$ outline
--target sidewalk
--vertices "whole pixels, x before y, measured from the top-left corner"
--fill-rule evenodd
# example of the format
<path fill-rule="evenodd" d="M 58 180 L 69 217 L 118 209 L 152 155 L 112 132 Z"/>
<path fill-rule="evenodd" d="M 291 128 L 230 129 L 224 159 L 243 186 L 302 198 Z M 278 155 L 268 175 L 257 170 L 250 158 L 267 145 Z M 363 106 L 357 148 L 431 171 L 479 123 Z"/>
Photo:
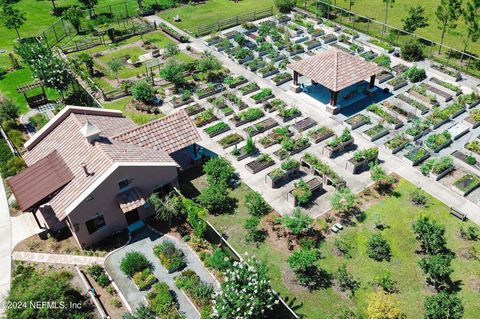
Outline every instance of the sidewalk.
<path fill-rule="evenodd" d="M 19 261 L 23 261 L 39 263 L 53 263 L 57 264 L 80 265 L 86 265 L 97 264 L 104 265 L 105 257 L 82 256 L 76 255 L 51 254 L 47 253 L 21 252 L 16 251 L 12 253 L 12 259 Z"/>
<path fill-rule="evenodd" d="M 8 293 L 10 289 L 11 273 L 11 251 L 12 247 L 11 238 L 11 231 L 10 216 L 9 207 L 4 186 L 3 181 L 0 177 L 0 234 L 2 235 L 2 239 L 0 242 L 0 304 L 3 305 L 4 299 Z M 3 313 L 3 308 L 0 308 L 0 314 Z"/>

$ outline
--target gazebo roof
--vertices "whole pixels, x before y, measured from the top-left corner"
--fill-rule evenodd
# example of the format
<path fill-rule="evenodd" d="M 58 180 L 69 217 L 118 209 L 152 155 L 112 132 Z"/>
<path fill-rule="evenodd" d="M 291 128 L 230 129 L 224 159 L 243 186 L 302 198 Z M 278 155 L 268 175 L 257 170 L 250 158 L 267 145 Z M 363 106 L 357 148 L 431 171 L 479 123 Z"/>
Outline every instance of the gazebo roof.
<path fill-rule="evenodd" d="M 366 62 L 360 58 L 336 49 L 331 49 L 326 51 L 290 64 L 287 66 L 291 69 L 305 76 L 331 90 L 337 92 L 347 87 L 363 80 L 383 70 L 374 63 Z"/>

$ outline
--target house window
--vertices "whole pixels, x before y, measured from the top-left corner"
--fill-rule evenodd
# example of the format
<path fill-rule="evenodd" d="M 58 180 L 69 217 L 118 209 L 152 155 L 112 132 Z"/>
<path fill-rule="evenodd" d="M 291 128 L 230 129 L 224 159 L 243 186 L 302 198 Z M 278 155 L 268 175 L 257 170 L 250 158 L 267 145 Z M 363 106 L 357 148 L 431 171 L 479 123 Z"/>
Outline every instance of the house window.
<path fill-rule="evenodd" d="M 155 193 L 161 197 L 165 196 L 170 193 L 173 189 L 171 185 L 172 184 L 167 184 L 162 186 L 154 188 L 153 193 Z"/>
<path fill-rule="evenodd" d="M 105 227 L 106 225 L 103 215 L 97 215 L 97 216 L 91 219 L 86 222 L 86 226 L 89 233 L 90 234 L 91 234 Z"/>
<path fill-rule="evenodd" d="M 123 189 L 129 185 L 131 181 L 127 178 L 123 180 L 121 180 L 118 184 L 119 188 L 122 189 Z"/>

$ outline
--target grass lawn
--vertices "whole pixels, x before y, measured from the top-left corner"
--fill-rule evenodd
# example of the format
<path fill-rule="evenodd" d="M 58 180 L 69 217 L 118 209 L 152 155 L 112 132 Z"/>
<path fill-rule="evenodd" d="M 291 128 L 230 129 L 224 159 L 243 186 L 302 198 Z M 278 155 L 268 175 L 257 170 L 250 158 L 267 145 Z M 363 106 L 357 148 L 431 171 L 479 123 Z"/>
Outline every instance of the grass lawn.
<path fill-rule="evenodd" d="M 129 97 L 125 97 L 117 100 L 113 102 L 103 103 L 103 106 L 108 109 L 113 109 L 122 111 L 124 115 L 131 119 L 135 124 L 141 125 L 149 122 L 156 119 L 163 117 L 163 114 L 149 114 L 131 111 L 125 111 L 126 105 L 134 98 L 130 96 Z"/>
<path fill-rule="evenodd" d="M 197 27 L 214 23 L 220 20 L 227 19 L 231 17 L 244 14 L 249 12 L 256 11 L 274 6 L 273 0 L 242 0 L 237 3 L 226 0 L 210 0 L 204 4 L 194 5 L 188 5 L 160 12 L 158 15 L 162 18 L 184 30 L 192 32 L 195 32 Z M 182 20 L 179 22 L 173 21 L 173 17 L 178 14 Z"/>
<path fill-rule="evenodd" d="M 401 308 L 409 318 L 423 318 L 423 302 L 425 297 L 433 292 L 426 285 L 425 275 L 418 265 L 420 257 L 413 252 L 419 246 L 413 234 L 412 223 L 422 214 L 427 214 L 445 226 L 448 248 L 455 252 L 457 257 L 452 263 L 454 270 L 452 280 L 461 280 L 459 296 L 462 298 L 465 308 L 464 318 L 475 318 L 480 309 L 478 301 L 478 288 L 480 284 L 480 266 L 478 260 L 467 260 L 460 255 L 468 247 L 473 246 L 476 250 L 480 251 L 480 242 L 468 242 L 458 237 L 458 231 L 462 222 L 449 215 L 449 207 L 429 196 L 430 204 L 427 208 L 420 208 L 412 205 L 409 200 L 409 194 L 415 190 L 416 186 L 402 179 L 396 190 L 399 196 L 391 196 L 367 209 L 365 220 L 345 229 L 340 235 L 329 236 L 322 242 L 320 247 L 322 258 L 319 262 L 319 266 L 331 273 L 335 273 L 340 265 L 346 264 L 348 269 L 362 285 L 353 298 L 332 288 L 323 289 L 311 292 L 297 286 L 288 284 L 284 275 L 288 268 L 287 259 L 290 253 L 270 244 L 269 239 L 258 247 L 245 242 L 245 230 L 242 225 L 249 216 L 244 205 L 243 197 L 252 190 L 243 183 L 230 194 L 238 200 L 238 207 L 235 213 L 230 215 L 209 216 L 209 220 L 217 229 L 226 234 L 229 241 L 239 253 L 249 252 L 267 261 L 273 288 L 283 296 L 295 300 L 294 305 L 301 305 L 297 312 L 309 318 L 333 319 L 343 308 L 349 308 L 364 314 L 367 304 L 367 295 L 373 291 L 371 283 L 375 276 L 387 271 L 398 284 L 399 291 L 397 295 Z M 375 262 L 366 255 L 366 242 L 375 230 L 374 223 L 377 213 L 388 227 L 382 233 L 391 246 L 393 257 L 390 262 Z M 333 253 L 334 240 L 339 237 L 346 237 L 351 241 L 353 249 L 351 258 L 340 257 Z M 205 187 L 205 180 L 203 176 L 196 179 L 191 183 L 198 189 Z"/>
<path fill-rule="evenodd" d="M 26 101 L 23 94 L 16 92 L 16 87 L 20 85 L 30 83 L 34 81 L 31 70 L 28 68 L 23 68 L 12 72 L 0 77 L 0 93 L 6 97 L 10 99 L 19 105 L 21 109 L 20 110 L 22 114 L 27 112 L 29 109 Z M 46 92 L 49 99 L 52 100 L 59 98 L 59 94 L 54 90 L 50 89 L 46 89 Z M 37 94 L 41 92 L 40 88 L 39 88 L 27 93 L 27 94 L 32 95 Z"/>
<path fill-rule="evenodd" d="M 114 59 L 120 59 L 124 62 L 125 66 L 118 74 L 119 78 L 124 79 L 132 77 L 142 73 L 146 70 L 144 66 L 136 67 L 132 65 L 126 63 L 126 57 L 132 58 L 133 57 L 137 57 L 137 58 L 141 55 L 147 52 L 139 47 L 126 47 L 128 48 L 123 48 L 101 56 L 95 59 L 101 60 L 102 64 L 108 67 L 108 62 Z M 110 79 L 114 79 L 114 76 L 108 72 L 108 76 Z"/>
<path fill-rule="evenodd" d="M 429 20 L 429 26 L 416 31 L 417 34 L 433 41 L 440 42 L 441 36 L 441 30 L 437 27 L 437 23 L 435 17 L 435 11 L 441 0 L 433 0 L 431 1 L 424 1 L 420 4 L 425 8 L 425 13 Z M 352 8 L 352 12 L 383 22 L 384 20 L 385 5 L 383 0 L 370 0 L 356 3 Z M 405 18 L 408 13 L 409 8 L 417 4 L 408 0 L 396 0 L 393 5 L 388 10 L 388 17 L 387 24 L 400 28 L 404 25 L 401 20 Z M 465 31 L 466 27 L 462 16 L 458 21 L 458 25 L 456 29 L 451 31 L 445 35 L 444 44 L 455 48 L 461 51 L 464 49 Z M 480 42 L 470 44 L 467 50 L 472 53 L 480 55 Z M 349 0 L 337 0 L 335 5 L 348 9 Z M 315 8 L 315 1 L 309 0 L 308 3 L 311 8 Z M 303 8 L 304 0 L 298 0 L 297 4 Z"/>

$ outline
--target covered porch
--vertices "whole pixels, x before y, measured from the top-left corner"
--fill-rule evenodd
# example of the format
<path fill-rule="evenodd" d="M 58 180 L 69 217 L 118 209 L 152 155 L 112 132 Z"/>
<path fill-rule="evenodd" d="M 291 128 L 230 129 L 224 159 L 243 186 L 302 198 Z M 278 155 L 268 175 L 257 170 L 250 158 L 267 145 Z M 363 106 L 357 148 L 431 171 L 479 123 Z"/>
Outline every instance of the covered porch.
<path fill-rule="evenodd" d="M 288 66 L 293 72 L 293 82 L 291 87 L 292 91 L 298 93 L 303 92 L 307 93 L 314 92 L 311 96 L 316 98 L 326 105 L 328 110 L 335 114 L 340 109 L 358 100 L 359 97 L 365 97 L 374 94 L 375 75 L 383 70 L 374 63 L 366 62 L 360 58 L 336 49 L 331 49 L 326 51 L 290 64 Z M 298 81 L 301 76 L 310 79 L 311 84 L 308 88 L 305 83 Z M 325 98 L 326 94 L 328 97 L 328 102 Z"/>

